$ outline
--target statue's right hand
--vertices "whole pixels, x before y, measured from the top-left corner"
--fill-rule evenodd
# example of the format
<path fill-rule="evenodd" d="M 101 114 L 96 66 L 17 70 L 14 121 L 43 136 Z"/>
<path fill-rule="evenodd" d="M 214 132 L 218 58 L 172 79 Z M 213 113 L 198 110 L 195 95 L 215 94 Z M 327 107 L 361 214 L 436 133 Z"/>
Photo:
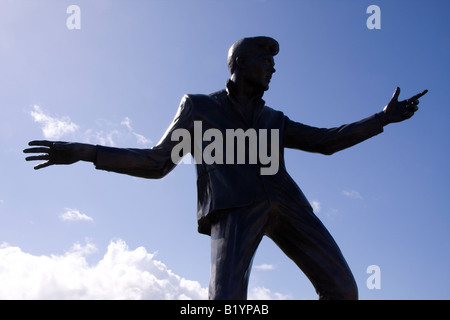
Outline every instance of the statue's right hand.
<path fill-rule="evenodd" d="M 40 169 L 52 165 L 57 164 L 61 165 L 62 164 L 66 165 L 75 163 L 81 159 L 80 155 L 82 154 L 82 144 L 76 143 L 60 142 L 56 142 L 44 140 L 35 140 L 30 142 L 29 141 L 29 146 L 34 146 L 34 147 L 23 150 L 24 153 L 29 153 L 40 154 L 37 155 L 26 157 L 25 161 L 46 160 L 46 161 L 34 167 L 35 170 Z"/>

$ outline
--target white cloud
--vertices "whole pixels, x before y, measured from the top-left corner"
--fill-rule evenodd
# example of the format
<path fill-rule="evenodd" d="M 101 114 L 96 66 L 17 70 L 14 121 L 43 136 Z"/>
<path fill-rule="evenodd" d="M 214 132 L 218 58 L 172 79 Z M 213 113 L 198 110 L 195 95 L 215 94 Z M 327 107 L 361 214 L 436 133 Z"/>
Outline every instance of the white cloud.
<path fill-rule="evenodd" d="M 262 265 L 257 265 L 253 267 L 256 270 L 267 271 L 274 270 L 275 268 L 275 266 L 270 264 L 260 264 Z"/>
<path fill-rule="evenodd" d="M 275 292 L 276 293 L 273 293 L 268 289 L 264 287 L 257 287 L 249 289 L 248 298 L 250 300 L 285 300 L 290 299 L 290 296 Z"/>
<path fill-rule="evenodd" d="M 154 254 L 148 253 L 145 248 L 139 247 L 134 250 L 130 250 L 122 239 L 110 242 L 105 254 L 97 264 L 89 265 L 85 257 L 98 249 L 92 244 L 88 243 L 84 245 L 76 244 L 69 251 L 62 255 L 45 255 L 37 256 L 24 252 L 18 247 L 11 246 L 5 243 L 0 245 L 0 299 L 76 299 L 80 300 L 89 299 L 194 299 L 199 300 L 208 298 L 208 289 L 201 286 L 199 282 L 186 279 L 175 274 L 163 263 L 154 259 Z M 261 287 L 249 289 L 249 299 L 287 299 L 288 296 L 278 293 L 273 293 L 268 289 Z"/>
<path fill-rule="evenodd" d="M 109 131 L 105 133 L 103 130 L 95 131 L 92 129 L 87 129 L 82 137 L 80 137 L 82 141 L 89 143 L 94 143 L 102 145 L 113 146 L 117 145 L 116 144 L 115 140 L 119 135 L 120 137 L 120 133 L 118 130 L 114 129 Z"/>
<path fill-rule="evenodd" d="M 349 191 L 344 190 L 343 189 L 342 194 L 350 198 L 357 199 L 363 199 L 363 198 L 358 191 L 353 190 Z"/>
<path fill-rule="evenodd" d="M 312 201 L 311 204 L 315 213 L 317 213 L 321 211 L 321 205 L 319 201 Z"/>
<path fill-rule="evenodd" d="M 148 253 L 142 246 L 134 250 L 129 250 L 124 241 L 119 240 L 110 242 L 105 256 L 94 266 L 89 266 L 85 256 L 95 250 L 95 246 L 89 244 L 85 246 L 76 245 L 64 255 L 36 256 L 24 252 L 19 248 L 3 244 L 0 248 L 0 299 L 207 299 L 207 289 L 201 287 L 198 282 L 185 279 L 173 273 L 161 262 L 153 259 L 155 255 Z"/>
<path fill-rule="evenodd" d="M 132 133 L 136 138 L 137 139 L 137 143 L 141 145 L 146 146 L 150 145 L 153 142 L 149 139 L 148 139 L 143 135 L 135 132 L 132 127 L 131 125 L 131 121 L 129 117 L 125 117 L 123 121 L 122 119 L 121 125 L 123 125 L 127 127 L 128 131 Z"/>
<path fill-rule="evenodd" d="M 122 119 L 121 125 L 123 125 L 127 127 L 128 129 L 128 130 L 132 131 L 131 122 L 131 120 L 127 117 L 125 117 L 123 121 Z"/>
<path fill-rule="evenodd" d="M 138 144 L 144 146 L 149 146 L 152 142 L 152 140 L 148 139 L 144 136 L 135 132 L 132 132 L 132 134 L 136 137 L 137 141 Z"/>
<path fill-rule="evenodd" d="M 76 209 L 66 208 L 64 213 L 63 213 L 59 216 L 61 220 L 68 221 L 93 221 L 93 218 L 88 216 L 88 215 L 81 213 Z"/>
<path fill-rule="evenodd" d="M 63 117 L 59 119 L 46 114 L 44 112 L 39 106 L 35 105 L 30 113 L 35 122 L 39 123 L 43 132 L 44 137 L 50 139 L 58 139 L 64 135 L 68 133 L 73 133 L 79 129 L 78 125 L 74 123 L 67 117 Z"/>
<path fill-rule="evenodd" d="M 73 138 L 83 142 L 111 146 L 116 146 L 118 143 L 123 144 L 130 144 L 130 140 L 141 146 L 150 147 L 152 143 L 152 140 L 147 138 L 143 135 L 134 131 L 131 125 L 131 119 L 126 117 L 120 122 L 120 126 L 118 123 L 113 123 L 107 120 L 96 120 L 97 128 L 91 128 L 85 129 L 84 132 L 79 132 L 80 127 L 67 117 L 56 118 L 51 116 L 36 104 L 29 113 L 34 121 L 40 124 L 44 137 L 48 139 L 59 139 L 69 133 L 76 134 Z M 123 128 L 124 125 L 126 129 Z"/>

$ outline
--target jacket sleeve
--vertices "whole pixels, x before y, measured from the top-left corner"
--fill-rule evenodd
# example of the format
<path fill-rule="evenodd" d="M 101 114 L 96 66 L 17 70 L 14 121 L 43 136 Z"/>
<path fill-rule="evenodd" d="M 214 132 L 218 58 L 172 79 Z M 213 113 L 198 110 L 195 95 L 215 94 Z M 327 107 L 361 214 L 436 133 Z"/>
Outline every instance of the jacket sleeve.
<path fill-rule="evenodd" d="M 285 123 L 285 128 L 283 138 L 283 143 L 284 147 L 319 153 L 329 155 L 357 144 L 378 134 L 383 132 L 383 126 L 377 114 L 359 121 L 338 127 L 326 129 L 313 127 L 292 121 L 286 116 Z"/>
<path fill-rule="evenodd" d="M 170 172 L 176 165 L 172 158 L 172 150 L 174 146 L 181 142 L 178 140 L 172 141 L 172 134 L 175 130 L 180 129 L 187 130 L 187 132 L 192 133 L 193 122 L 192 119 L 192 105 L 189 96 L 185 95 L 180 104 L 177 112 L 171 124 L 161 139 L 155 146 L 150 149 L 120 148 L 97 146 L 97 156 L 95 164 L 96 168 L 103 170 L 126 174 L 139 177 L 154 179 L 162 178 Z"/>

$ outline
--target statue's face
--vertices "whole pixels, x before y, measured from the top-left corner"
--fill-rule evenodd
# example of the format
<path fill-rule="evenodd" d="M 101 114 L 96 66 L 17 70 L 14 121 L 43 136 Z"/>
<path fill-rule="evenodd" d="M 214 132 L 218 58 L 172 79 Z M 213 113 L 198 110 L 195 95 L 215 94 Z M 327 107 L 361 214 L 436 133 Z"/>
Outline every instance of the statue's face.
<path fill-rule="evenodd" d="M 268 90 L 270 81 L 273 73 L 275 72 L 274 65 L 275 65 L 273 56 L 269 54 L 264 53 L 262 54 L 258 54 L 250 55 L 245 58 L 244 65 L 243 74 L 247 82 L 252 85 L 258 90 Z"/>

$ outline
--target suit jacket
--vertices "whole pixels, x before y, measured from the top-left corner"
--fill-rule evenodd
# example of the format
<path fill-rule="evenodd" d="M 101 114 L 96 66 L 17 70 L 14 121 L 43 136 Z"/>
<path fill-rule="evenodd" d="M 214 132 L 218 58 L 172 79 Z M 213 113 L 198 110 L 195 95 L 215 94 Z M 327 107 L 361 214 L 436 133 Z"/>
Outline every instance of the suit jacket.
<path fill-rule="evenodd" d="M 376 114 L 357 122 L 330 129 L 312 127 L 291 120 L 281 112 L 266 106 L 261 97 L 256 97 L 252 103 L 253 114 L 244 114 L 242 104 L 237 98 L 233 84 L 229 81 L 226 89 L 207 95 L 185 95 L 182 99 L 174 120 L 160 141 L 152 149 L 118 148 L 97 146 L 96 168 L 146 178 L 162 178 L 172 170 L 176 164 L 172 160 L 171 154 L 174 146 L 180 144 L 179 140 L 172 141 L 172 135 L 175 130 L 182 129 L 194 138 L 194 121 L 201 121 L 202 133 L 209 129 L 218 129 L 225 136 L 226 129 L 255 129 L 259 139 L 260 129 L 278 130 L 278 171 L 273 175 L 260 175 L 260 169 L 265 166 L 260 162 L 240 164 L 221 163 L 196 163 L 198 203 L 197 209 L 198 229 L 200 233 L 210 234 L 211 220 L 217 212 L 239 207 L 250 206 L 254 200 L 262 196 L 271 197 L 282 192 L 301 205 L 311 207 L 303 193 L 286 171 L 284 160 L 284 148 L 291 148 L 329 155 L 358 143 L 382 132 L 383 126 Z M 191 153 L 204 151 L 211 141 L 204 141 L 201 136 L 191 139 Z M 269 139 L 268 151 L 274 142 Z M 223 159 L 225 159 L 227 150 L 223 148 Z"/>

